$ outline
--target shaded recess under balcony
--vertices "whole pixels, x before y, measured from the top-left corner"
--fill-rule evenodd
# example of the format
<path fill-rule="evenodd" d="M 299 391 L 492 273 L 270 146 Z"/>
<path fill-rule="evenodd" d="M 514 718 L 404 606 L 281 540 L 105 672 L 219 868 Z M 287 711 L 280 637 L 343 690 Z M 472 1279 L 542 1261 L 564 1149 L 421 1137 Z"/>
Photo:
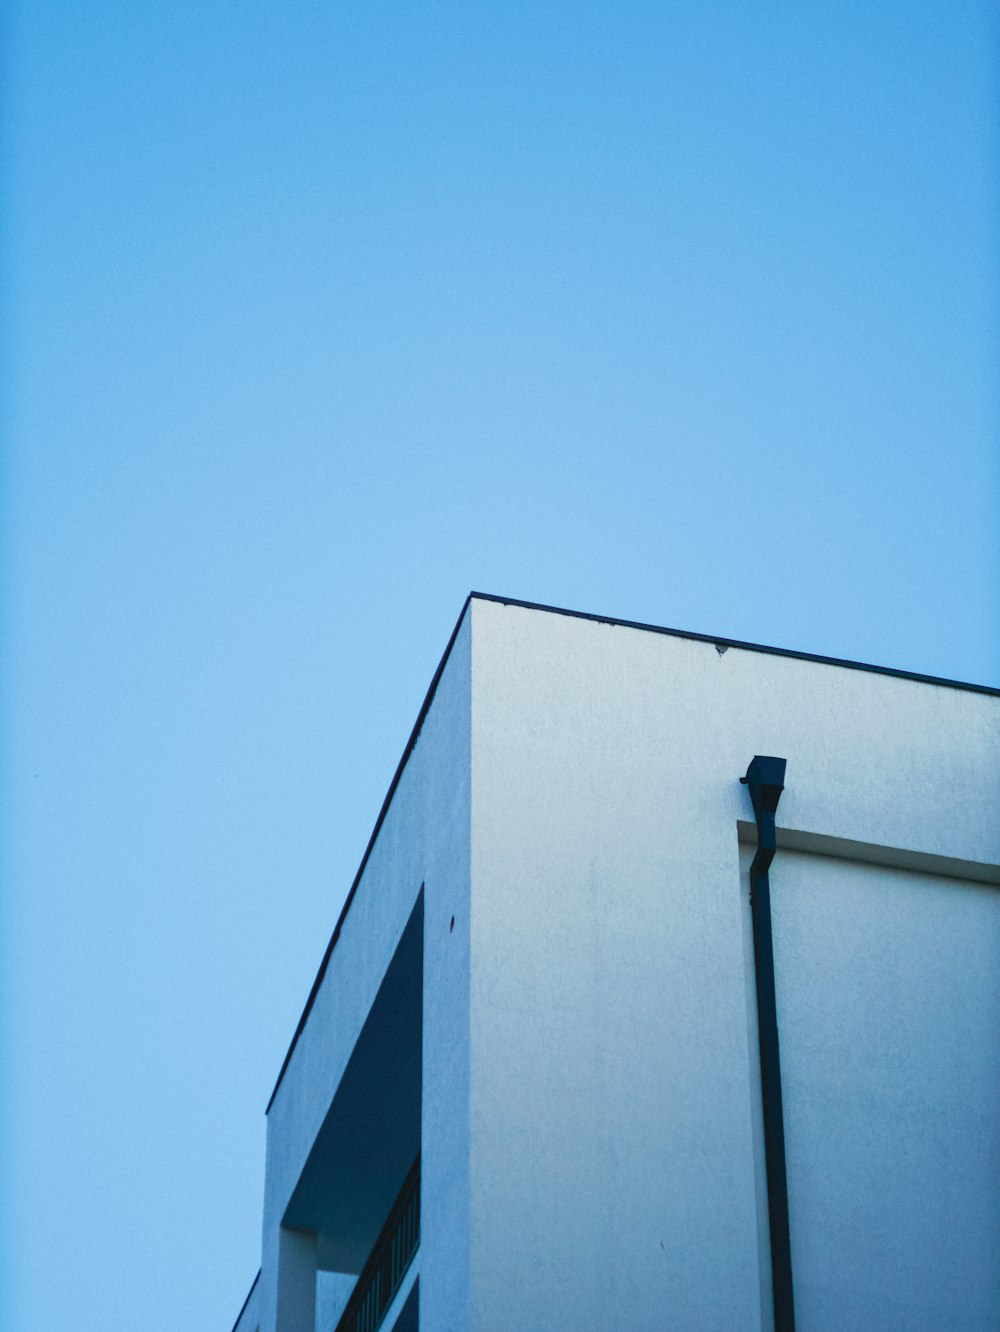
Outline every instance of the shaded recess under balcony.
<path fill-rule="evenodd" d="M 317 1236 L 317 1272 L 347 1274 L 356 1278 L 365 1267 L 415 1172 L 419 1190 L 419 1154 L 421 1142 L 423 943 L 423 895 L 421 891 L 381 984 L 283 1218 L 283 1227 L 311 1232 Z M 346 1294 L 354 1284 L 346 1281 L 334 1284 Z M 334 1332 L 336 1317 L 322 1331 Z"/>

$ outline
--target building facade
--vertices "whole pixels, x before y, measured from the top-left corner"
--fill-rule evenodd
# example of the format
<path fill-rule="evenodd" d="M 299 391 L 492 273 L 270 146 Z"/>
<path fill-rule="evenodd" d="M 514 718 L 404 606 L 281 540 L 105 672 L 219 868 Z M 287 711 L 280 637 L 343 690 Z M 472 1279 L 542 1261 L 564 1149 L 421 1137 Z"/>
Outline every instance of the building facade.
<path fill-rule="evenodd" d="M 466 603 L 397 772 L 269 1103 L 261 1271 L 236 1324 L 236 1332 L 413 1332 L 717 1330 L 998 1329 L 1000 1315 L 1000 694 L 993 690 L 472 595 Z"/>

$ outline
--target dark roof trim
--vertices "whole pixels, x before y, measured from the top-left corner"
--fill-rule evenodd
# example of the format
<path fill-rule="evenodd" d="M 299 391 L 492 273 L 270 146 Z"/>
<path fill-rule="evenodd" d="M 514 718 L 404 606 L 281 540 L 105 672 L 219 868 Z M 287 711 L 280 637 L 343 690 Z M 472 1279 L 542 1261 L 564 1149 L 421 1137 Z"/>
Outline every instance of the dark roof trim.
<path fill-rule="evenodd" d="M 470 602 L 478 600 L 554 614 L 723 646 L 858 670 L 1000 697 L 1000 688 L 967 683 L 902 670 L 686 631 L 483 593 L 471 592 L 465 602 L 431 682 L 413 729 L 391 782 L 360 864 L 336 924 L 280 1070 L 265 1111 L 269 1112 L 296 1045 L 311 1011 L 362 876 L 404 769 L 418 738 Z"/>
<path fill-rule="evenodd" d="M 1000 696 L 1000 687 L 969 683 L 893 668 L 737 640 L 578 611 L 496 595 L 473 592 L 469 598 L 608 624 L 613 626 L 631 628 L 664 635 L 767 654 L 798 659 L 889 676 L 995 696 Z"/>
<path fill-rule="evenodd" d="M 264 1114 L 269 1112 L 294 1050 L 314 1004 L 347 915 L 407 762 L 415 746 L 471 600 L 471 595 L 466 599 L 422 704 L 416 721 L 385 797 L 364 853 L 328 944 L 302 1013 L 287 1051 Z"/>
<path fill-rule="evenodd" d="M 261 1276 L 261 1269 L 259 1269 L 253 1281 L 238 1315 L 232 1328 L 232 1332 L 236 1332 L 237 1329 Z"/>

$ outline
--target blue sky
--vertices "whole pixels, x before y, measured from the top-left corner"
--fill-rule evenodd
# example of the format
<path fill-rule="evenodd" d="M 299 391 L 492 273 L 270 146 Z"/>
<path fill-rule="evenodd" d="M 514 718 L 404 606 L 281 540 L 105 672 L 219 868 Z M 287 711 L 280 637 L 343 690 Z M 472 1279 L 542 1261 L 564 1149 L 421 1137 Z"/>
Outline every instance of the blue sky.
<path fill-rule="evenodd" d="M 470 588 L 995 685 L 1000 679 L 998 27 L 986 0 L 798 2 L 309 3 L 14 1 L 5 20 L 3 539 L 5 1238 L 0 1264 L 8 1326 L 35 1332 L 59 1328 L 228 1329 L 257 1267 L 265 1101 L 437 658 Z"/>

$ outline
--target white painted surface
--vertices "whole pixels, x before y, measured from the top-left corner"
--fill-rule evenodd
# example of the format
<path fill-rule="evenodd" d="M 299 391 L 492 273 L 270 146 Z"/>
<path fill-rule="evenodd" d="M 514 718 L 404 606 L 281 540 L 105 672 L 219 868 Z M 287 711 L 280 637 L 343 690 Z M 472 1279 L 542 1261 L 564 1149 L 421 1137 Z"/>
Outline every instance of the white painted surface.
<path fill-rule="evenodd" d="M 828 836 L 992 865 L 1000 859 L 1000 773 L 997 762 L 998 699 L 868 672 L 743 651 L 514 607 L 477 602 L 473 630 L 473 918 L 471 968 L 471 1326 L 476 1329 L 754 1328 L 766 1321 L 754 1147 L 756 1052 L 751 1045 L 738 868 L 737 821 L 753 817 L 739 778 L 755 753 L 780 754 L 790 763 L 779 821 Z"/>
<path fill-rule="evenodd" d="M 789 1182 L 790 1225 L 798 1323 L 807 1332 L 863 1332 L 870 1327 L 928 1331 L 1000 1327 L 1000 888 L 794 853 L 783 853 L 772 869 L 772 908 Z"/>
<path fill-rule="evenodd" d="M 699 683 L 702 646 L 565 618 L 476 603 L 473 640 L 472 1327 L 560 1329 L 756 1327 L 759 1302 L 741 930 L 737 878 L 736 801 L 728 810 L 724 794 L 746 766 L 742 751 L 728 772 L 710 750 L 713 721 L 685 691 L 689 674 Z"/>
<path fill-rule="evenodd" d="M 300 1332 L 314 1327 L 316 1288 L 316 1236 L 312 1233 L 281 1228 L 278 1232 L 276 1270 L 272 1274 L 270 1283 L 276 1291 L 274 1332 Z M 268 1285 L 261 1281 L 262 1297 L 267 1293 Z"/>
<path fill-rule="evenodd" d="M 356 1282 L 356 1277 L 349 1275 L 322 1270 L 317 1272 L 316 1283 L 316 1305 L 315 1324 L 317 1332 L 334 1332 L 347 1304 Z"/>
<path fill-rule="evenodd" d="M 740 883 L 738 825 L 753 819 L 740 777 L 755 752 L 787 757 L 789 778 L 778 822 L 840 855 L 837 882 L 850 878 L 849 847 L 945 869 L 972 862 L 987 880 L 1000 862 L 1000 699 L 973 692 L 737 649 L 475 599 L 464 621 L 416 747 L 402 775 L 318 998 L 269 1115 L 261 1306 L 264 1332 L 275 1330 L 279 1224 L 414 902 L 425 883 L 420 1321 L 431 1332 L 532 1330 L 757 1329 L 770 1323 L 752 980 Z M 911 914 L 910 899 L 892 889 L 887 936 L 907 960 L 943 932 L 953 961 L 974 945 L 994 978 L 1000 946 L 985 924 Z M 987 1079 L 996 1018 L 974 1006 L 968 977 L 932 1011 L 968 1017 L 968 1044 L 949 1077 L 973 1089 Z M 797 1082 L 820 1030 L 789 1052 L 796 1153 L 811 1160 L 828 1127 Z M 802 1230 L 803 1290 L 820 1288 L 823 1241 L 808 1240 L 811 1212 L 833 1205 L 799 1168 L 793 1201 Z M 822 1012 L 835 978 L 804 964 L 787 970 L 785 1002 Z M 868 1091 L 880 1120 L 871 1142 L 889 1140 L 898 1108 L 874 1076 Z M 977 1240 L 987 1244 L 997 1215 L 985 1184 L 970 1203 Z M 805 1294 L 803 1331 L 834 1325 L 816 1302 Z M 854 1021 L 871 1006 L 868 979 L 854 975 Z M 808 923 L 810 949 L 823 951 L 827 922 L 821 909 Z M 782 957 L 802 958 L 802 948 L 783 922 Z M 857 949 L 847 934 L 830 941 L 829 959 Z M 948 1041 L 938 1029 L 921 1066 L 941 1056 Z M 893 883 L 917 876 L 890 868 L 871 872 Z M 977 1142 L 993 1142 L 989 1107 Z M 867 878 L 858 890 L 868 907 L 875 899 Z M 902 1207 L 890 1189 L 885 1216 Z M 984 1288 L 978 1310 L 997 1298 Z M 920 1150 L 938 1141 L 931 1126 Z"/>
<path fill-rule="evenodd" d="M 425 883 L 426 962 L 425 1013 L 448 1015 L 455 986 L 467 993 L 467 950 L 462 929 L 442 933 L 441 919 L 468 919 L 470 756 L 470 642 L 468 620 L 459 633 L 418 740 L 405 767 L 308 1020 L 295 1049 L 268 1116 L 261 1287 L 262 1332 L 287 1331 L 279 1321 L 278 1256 L 287 1249 L 280 1223 L 370 1008 L 421 889 Z M 439 1307 L 453 1323 L 452 1303 L 465 1313 L 468 1283 L 460 1264 L 467 1192 L 463 1136 L 467 1131 L 467 1075 L 463 1075 L 463 1055 L 452 1050 L 445 1018 L 440 1024 L 435 1017 L 424 1043 L 424 1118 L 429 1139 L 422 1166 L 428 1220 L 424 1229 L 448 1258 L 447 1264 L 425 1263 L 421 1293 L 436 1319 Z M 294 1295 L 288 1332 L 312 1332 L 312 1319 L 298 1309 L 305 1296 Z"/>

